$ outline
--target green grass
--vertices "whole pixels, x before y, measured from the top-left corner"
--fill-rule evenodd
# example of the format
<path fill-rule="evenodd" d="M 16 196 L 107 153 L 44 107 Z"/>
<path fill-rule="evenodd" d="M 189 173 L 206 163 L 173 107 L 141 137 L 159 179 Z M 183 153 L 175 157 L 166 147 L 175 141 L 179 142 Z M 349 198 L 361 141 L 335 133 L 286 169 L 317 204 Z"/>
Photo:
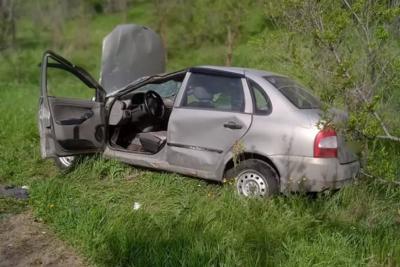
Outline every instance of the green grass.
<path fill-rule="evenodd" d="M 101 266 L 152 265 L 174 266 L 179 265 L 194 266 L 215 265 L 238 266 L 273 265 L 292 266 L 308 266 L 313 264 L 325 266 L 385 265 L 400 265 L 400 189 L 390 184 L 386 185 L 370 180 L 363 180 L 332 195 L 321 195 L 315 199 L 302 195 L 279 196 L 271 200 L 247 200 L 238 198 L 229 184 L 223 186 L 177 175 L 141 170 L 98 157 L 87 158 L 73 171 L 67 174 L 59 173 L 51 162 L 40 160 L 36 119 L 38 85 L 3 84 L 0 96 L 4 101 L 0 107 L 1 141 L 0 146 L 0 171 L 1 183 L 31 186 L 30 205 L 38 216 L 53 227 L 60 236 L 79 250 L 91 261 Z M 134 202 L 142 203 L 142 208 L 136 211 L 132 209 Z M 2 206 L 14 206 L 2 200 Z"/>
<path fill-rule="evenodd" d="M 97 156 L 85 158 L 71 173 L 59 173 L 51 161 L 40 159 L 39 142 L 36 119 L 39 92 L 37 64 L 40 60 L 41 52 L 49 46 L 46 33 L 41 34 L 45 40 L 36 40 L 31 36 L 29 22 L 21 22 L 21 36 L 25 46 L 18 53 L 10 54 L 11 65 L 4 61 L 0 63 L 0 184 L 29 185 L 31 197 L 29 204 L 35 214 L 52 227 L 61 238 L 72 245 L 93 263 L 100 266 L 333 266 L 400 266 L 400 188 L 394 184 L 363 178 L 358 182 L 334 194 L 321 194 L 315 197 L 301 195 L 278 196 L 270 200 L 248 200 L 237 197 L 231 184 L 221 185 L 183 176 L 139 169 Z M 283 59 L 285 49 L 279 41 L 279 32 L 268 32 L 270 49 L 260 50 L 257 43 L 266 41 L 257 37 L 242 41 L 237 47 L 234 64 L 267 69 L 294 75 L 307 80 L 300 71 Z M 86 49 L 62 49 L 67 57 L 89 69 L 93 73 L 98 73 L 100 58 L 100 39 L 120 20 L 118 15 L 95 17 L 88 25 L 90 36 Z M 174 70 L 196 64 L 223 64 L 224 45 L 213 45 L 205 44 L 199 48 L 171 52 L 167 69 Z M 128 14 L 128 18 L 147 24 L 152 23 L 147 4 L 141 4 L 138 8 Z M 26 203 L 0 199 L 0 214 L 19 212 L 25 208 Z M 396 176 L 396 167 L 381 158 L 376 165 L 367 165 L 371 169 L 377 166 L 383 166 L 379 173 L 385 179 L 386 173 L 392 181 Z M 76 31 L 74 22 L 68 22 L 65 37 L 72 46 Z M 385 151 L 373 157 L 389 157 L 394 153 Z M 143 205 L 139 210 L 133 210 L 134 201 Z M 75 89 L 63 89 L 65 94 Z"/>

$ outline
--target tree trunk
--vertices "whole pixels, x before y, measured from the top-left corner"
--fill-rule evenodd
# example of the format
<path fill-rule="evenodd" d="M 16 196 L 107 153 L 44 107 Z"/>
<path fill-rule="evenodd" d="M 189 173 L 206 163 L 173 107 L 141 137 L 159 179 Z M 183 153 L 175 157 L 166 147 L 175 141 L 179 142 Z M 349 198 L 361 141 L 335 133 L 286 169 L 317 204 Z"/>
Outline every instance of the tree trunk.
<path fill-rule="evenodd" d="M 106 5 L 106 9 L 105 7 L 106 12 L 110 13 L 117 12 L 123 12 L 123 18 L 125 22 L 126 20 L 127 10 L 128 4 L 128 0 L 107 0 Z"/>
<path fill-rule="evenodd" d="M 14 47 L 16 39 L 16 28 L 15 11 L 15 2 L 14 0 L 10 0 L 10 25 L 11 39 L 11 43 L 12 47 Z"/>
<path fill-rule="evenodd" d="M 232 32 L 231 26 L 229 24 L 227 27 L 227 31 L 226 48 L 226 52 L 227 50 L 225 64 L 227 66 L 231 66 L 232 64 L 233 51 L 234 39 L 234 35 Z"/>
<path fill-rule="evenodd" d="M 128 22 L 128 0 L 122 0 L 120 4 L 121 5 L 121 9 L 123 13 L 123 22 L 126 23 Z"/>
<path fill-rule="evenodd" d="M 16 28 L 15 13 L 15 9 L 14 0 L 0 0 L 0 46 L 3 50 L 4 49 L 8 47 L 14 47 L 16 38 Z"/>
<path fill-rule="evenodd" d="M 167 34 L 165 30 L 164 29 L 161 33 L 161 36 L 164 48 L 165 54 L 165 63 L 169 62 L 168 61 L 168 49 L 167 38 Z"/>
<path fill-rule="evenodd" d="M 167 17 L 168 10 L 162 5 L 161 1 L 157 0 L 154 2 L 157 20 L 157 26 L 156 31 L 160 34 L 165 52 L 165 60 L 166 64 L 168 60 L 168 55 L 167 50 L 168 52 L 167 38 L 166 25 Z"/>

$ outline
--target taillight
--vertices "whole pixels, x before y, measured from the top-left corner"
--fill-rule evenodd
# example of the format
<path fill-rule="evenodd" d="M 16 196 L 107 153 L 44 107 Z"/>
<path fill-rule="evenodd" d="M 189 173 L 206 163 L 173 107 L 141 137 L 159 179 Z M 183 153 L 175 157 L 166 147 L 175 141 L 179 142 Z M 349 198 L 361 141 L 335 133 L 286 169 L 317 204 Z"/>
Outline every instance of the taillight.
<path fill-rule="evenodd" d="M 314 143 L 314 157 L 317 158 L 336 158 L 337 156 L 337 151 L 338 147 L 337 136 L 336 131 L 332 129 L 325 129 L 323 130 L 322 130 L 316 135 Z"/>

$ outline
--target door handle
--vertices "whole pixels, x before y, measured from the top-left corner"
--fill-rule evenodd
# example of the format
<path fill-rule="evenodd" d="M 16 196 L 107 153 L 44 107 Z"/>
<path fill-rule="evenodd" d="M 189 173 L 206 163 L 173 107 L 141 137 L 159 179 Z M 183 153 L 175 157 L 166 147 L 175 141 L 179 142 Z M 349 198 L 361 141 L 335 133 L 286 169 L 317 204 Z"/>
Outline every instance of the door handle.
<path fill-rule="evenodd" d="M 242 125 L 233 121 L 230 121 L 225 123 L 224 124 L 223 126 L 226 128 L 233 129 L 242 129 L 243 127 Z"/>

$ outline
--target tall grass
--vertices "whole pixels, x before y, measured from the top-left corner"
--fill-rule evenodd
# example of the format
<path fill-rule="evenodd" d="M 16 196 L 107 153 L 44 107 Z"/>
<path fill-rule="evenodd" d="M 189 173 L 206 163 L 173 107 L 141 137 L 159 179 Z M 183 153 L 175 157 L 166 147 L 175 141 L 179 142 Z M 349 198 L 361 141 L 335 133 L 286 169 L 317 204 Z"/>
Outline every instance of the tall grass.
<path fill-rule="evenodd" d="M 230 185 L 221 186 L 175 175 L 126 168 L 115 162 L 93 158 L 86 161 L 69 175 L 60 175 L 48 180 L 34 182 L 32 204 L 40 217 L 55 227 L 62 236 L 84 251 L 95 263 L 107 266 L 152 266 L 189 266 L 220 265 L 235 266 L 278 265 L 293 266 L 317 264 L 327 266 L 343 266 L 397 264 L 400 256 L 400 233 L 399 194 L 398 190 L 368 181 L 362 181 L 334 194 L 321 195 L 314 198 L 304 195 L 279 196 L 269 201 L 238 199 Z M 134 201 L 143 205 L 138 211 L 133 209 Z"/>
<path fill-rule="evenodd" d="M 400 258 L 400 190 L 395 186 L 365 179 L 334 194 L 322 194 L 313 198 L 305 195 L 279 196 L 270 200 L 247 200 L 238 198 L 230 185 L 211 184 L 204 181 L 177 175 L 136 169 L 111 160 L 105 160 L 98 156 L 85 159 L 76 169 L 67 174 L 59 173 L 51 163 L 40 159 L 36 124 L 37 86 L 11 83 L 0 94 L 1 99 L 5 100 L 0 107 L 1 142 L 0 157 L 0 182 L 31 186 L 31 205 L 37 215 L 53 227 L 60 236 L 78 249 L 93 262 L 102 266 L 157 265 L 170 266 L 183 265 L 190 266 L 221 265 L 234 266 L 277 265 L 292 266 L 317 264 L 326 266 L 385 265 L 398 265 Z M 133 209 L 134 201 L 143 205 L 138 211 Z"/>
<path fill-rule="evenodd" d="M 0 61 L 0 184 L 30 185 L 30 204 L 36 215 L 53 227 L 60 237 L 75 247 L 94 264 L 104 266 L 306 266 L 314 265 L 325 266 L 393 266 L 400 265 L 400 189 L 392 183 L 382 183 L 371 178 L 362 177 L 358 182 L 335 193 L 320 194 L 315 196 L 303 195 L 281 195 L 269 200 L 248 200 L 237 197 L 231 184 L 220 185 L 178 175 L 142 170 L 96 156 L 86 158 L 70 173 L 59 173 L 51 162 L 40 159 L 36 117 L 39 93 L 37 64 L 47 44 L 31 37 L 21 51 L 10 56 L 12 66 L 5 61 Z M 270 39 L 271 54 L 258 49 L 259 37 L 241 41 L 237 48 L 235 62 L 240 65 L 267 69 L 301 76 L 294 67 L 276 60 L 285 49 L 275 37 Z M 100 39 L 120 20 L 117 15 L 94 17 L 89 24 L 90 39 L 86 50 L 75 50 L 65 49 L 66 55 L 95 73 L 99 71 Z M 223 45 L 205 45 L 196 50 L 174 51 L 169 60 L 169 69 L 173 70 L 197 64 L 223 64 Z M 130 19 L 149 24 L 147 3 L 127 15 Z M 73 42 L 74 22 L 67 24 L 66 40 Z M 0 213 L 9 212 L 9 208 L 19 204 L 2 201 Z M 143 205 L 137 210 L 133 209 L 135 201 Z M 388 162 L 383 159 L 374 166 L 381 166 Z M 280 32 L 271 32 L 270 36 L 277 36 Z M 394 170 L 394 166 L 387 166 L 385 170 Z M 27 22 L 21 22 L 22 30 Z M 26 33 L 19 38 L 30 36 Z"/>

